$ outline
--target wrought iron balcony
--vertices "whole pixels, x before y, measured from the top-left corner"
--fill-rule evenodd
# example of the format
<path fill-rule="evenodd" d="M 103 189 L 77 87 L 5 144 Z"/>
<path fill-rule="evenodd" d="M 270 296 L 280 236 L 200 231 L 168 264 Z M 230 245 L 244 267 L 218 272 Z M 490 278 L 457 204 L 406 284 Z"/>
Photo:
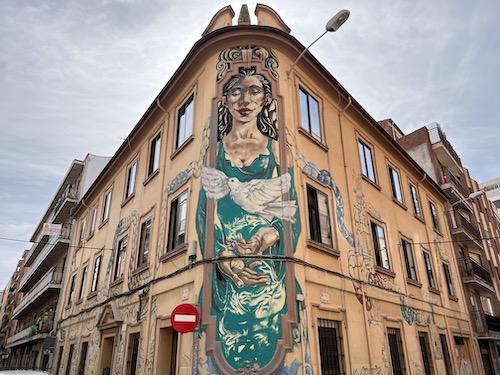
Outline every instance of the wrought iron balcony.
<path fill-rule="evenodd" d="M 439 182 L 452 204 L 463 199 L 465 200 L 469 195 L 469 189 L 463 185 L 459 178 L 458 178 L 447 168 L 443 168 L 442 171 L 441 181 Z"/>
<path fill-rule="evenodd" d="M 78 195 L 78 185 L 76 184 L 70 184 L 72 185 L 67 185 L 61 196 L 58 200 L 54 208 L 54 216 L 55 222 L 59 222 L 58 221 L 57 219 L 60 214 L 61 208 L 63 208 L 64 204 L 70 201 L 71 201 L 76 204 L 77 203 Z"/>
<path fill-rule="evenodd" d="M 480 336 L 490 335 L 490 331 L 500 332 L 500 317 L 498 317 L 484 313 L 484 311 L 480 309 L 476 309 L 471 311 L 471 316 L 474 329 L 476 333 L 483 334 Z"/>
<path fill-rule="evenodd" d="M 485 268 L 473 260 L 472 258 L 467 257 L 465 258 L 457 258 L 459 268 L 463 283 L 467 284 L 476 289 L 482 291 L 490 292 L 494 292 L 494 289 L 490 272 Z"/>
<path fill-rule="evenodd" d="M 493 331 L 500 332 L 500 317 L 485 314 L 485 318 L 487 326 L 489 331 Z"/>
<path fill-rule="evenodd" d="M 468 247 L 473 247 L 479 249 L 483 249 L 482 241 L 480 232 L 476 224 L 469 221 L 459 213 L 455 211 L 449 213 L 449 217 L 451 226 L 451 231 L 458 241 L 465 242 Z"/>

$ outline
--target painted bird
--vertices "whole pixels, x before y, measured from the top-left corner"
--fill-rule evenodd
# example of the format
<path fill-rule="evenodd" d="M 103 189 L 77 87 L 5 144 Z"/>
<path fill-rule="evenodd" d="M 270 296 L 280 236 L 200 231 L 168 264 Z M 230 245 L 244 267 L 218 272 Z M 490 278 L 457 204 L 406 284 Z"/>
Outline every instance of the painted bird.
<path fill-rule="evenodd" d="M 282 194 L 288 192 L 291 186 L 291 175 L 287 173 L 278 177 L 270 179 L 256 179 L 246 182 L 240 182 L 237 178 L 233 177 L 229 178 L 222 171 L 204 166 L 202 168 L 201 179 L 202 185 L 208 197 L 217 200 L 229 194 L 233 201 L 247 212 L 259 214 L 266 219 L 270 220 L 274 217 L 292 222 L 295 222 L 295 216 L 297 208 L 296 202 L 291 200 L 283 201 Z"/>

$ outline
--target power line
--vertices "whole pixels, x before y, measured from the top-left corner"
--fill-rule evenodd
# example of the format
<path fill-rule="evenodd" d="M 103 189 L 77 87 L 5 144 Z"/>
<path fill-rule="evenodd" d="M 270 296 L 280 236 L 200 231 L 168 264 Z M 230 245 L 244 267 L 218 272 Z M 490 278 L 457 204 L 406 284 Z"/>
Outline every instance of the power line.
<path fill-rule="evenodd" d="M 422 245 L 439 244 L 460 243 L 464 243 L 473 242 L 475 239 L 471 239 L 467 240 L 456 240 L 440 241 L 418 242 L 413 242 L 414 245 Z M 20 239 L 6 237 L 0 236 L 0 240 L 6 241 L 21 242 L 25 243 L 38 244 L 43 243 L 40 241 L 31 241 Z M 100 247 L 96 247 L 73 245 L 68 244 L 68 247 L 95 250 L 113 250 L 110 248 Z M 495 236 L 491 237 L 483 237 L 475 238 L 476 241 L 500 239 L 500 236 Z"/>
<path fill-rule="evenodd" d="M 144 284 L 123 292 L 111 295 L 106 299 L 63 318 L 59 322 L 59 324 L 92 311 L 100 307 L 104 306 L 112 301 L 131 295 L 139 291 L 150 287 L 150 286 L 162 281 L 173 278 L 192 269 L 209 263 L 216 264 L 226 262 L 232 260 L 241 260 L 272 261 L 280 263 L 285 263 L 290 262 L 305 267 L 329 274 L 356 283 L 384 290 L 390 293 L 408 298 L 408 299 L 424 303 L 442 308 L 448 311 L 455 311 L 441 303 L 431 302 L 413 295 L 404 293 L 400 290 L 390 288 L 364 280 L 353 277 L 297 258 L 286 256 L 252 255 L 251 256 L 239 255 L 235 256 L 208 258 L 196 261 L 171 273 L 162 275 L 150 280 Z M 344 289 L 343 292 L 348 292 L 348 289 Z M 380 300 L 380 298 L 375 299 Z"/>
<path fill-rule="evenodd" d="M 42 241 L 31 241 L 20 239 L 5 237 L 0 236 L 0 240 L 6 241 L 19 242 L 34 244 L 43 244 L 45 245 L 49 243 L 47 242 L 43 243 Z M 96 247 L 73 245 L 68 244 L 68 247 L 73 248 L 83 249 L 100 250 L 113 250 L 110 248 L 100 247 Z"/>

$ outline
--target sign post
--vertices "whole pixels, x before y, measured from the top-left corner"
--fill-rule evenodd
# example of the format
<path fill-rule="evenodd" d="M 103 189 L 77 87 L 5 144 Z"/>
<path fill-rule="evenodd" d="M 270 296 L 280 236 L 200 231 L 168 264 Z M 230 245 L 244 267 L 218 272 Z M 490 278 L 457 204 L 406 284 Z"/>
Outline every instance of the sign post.
<path fill-rule="evenodd" d="M 199 314 L 198 310 L 194 305 L 188 304 L 181 304 L 174 308 L 171 316 L 171 320 L 172 328 L 176 331 L 180 333 L 184 333 L 193 332 L 196 328 L 199 322 Z"/>

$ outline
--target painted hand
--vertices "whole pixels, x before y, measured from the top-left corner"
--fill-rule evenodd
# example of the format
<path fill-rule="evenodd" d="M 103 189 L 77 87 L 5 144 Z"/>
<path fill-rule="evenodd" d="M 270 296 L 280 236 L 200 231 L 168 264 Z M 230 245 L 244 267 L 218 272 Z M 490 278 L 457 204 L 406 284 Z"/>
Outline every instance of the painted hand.
<path fill-rule="evenodd" d="M 249 286 L 261 285 L 269 283 L 269 277 L 258 272 L 253 269 L 262 262 L 258 261 L 253 262 L 247 265 L 240 259 L 231 259 L 229 260 L 219 261 L 218 264 L 219 269 L 230 278 L 231 278 L 235 285 L 240 288 L 246 285 Z M 224 250 L 219 253 L 218 257 L 228 257 L 236 255 L 228 250 Z"/>
<path fill-rule="evenodd" d="M 262 255 L 263 252 L 279 240 L 279 233 L 275 228 L 271 227 L 265 227 L 259 229 L 247 242 L 239 232 L 237 235 L 237 241 L 229 241 L 227 248 L 236 252 L 241 255 Z"/>

